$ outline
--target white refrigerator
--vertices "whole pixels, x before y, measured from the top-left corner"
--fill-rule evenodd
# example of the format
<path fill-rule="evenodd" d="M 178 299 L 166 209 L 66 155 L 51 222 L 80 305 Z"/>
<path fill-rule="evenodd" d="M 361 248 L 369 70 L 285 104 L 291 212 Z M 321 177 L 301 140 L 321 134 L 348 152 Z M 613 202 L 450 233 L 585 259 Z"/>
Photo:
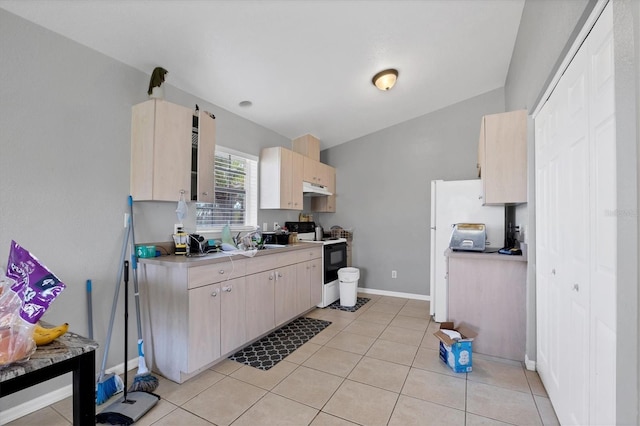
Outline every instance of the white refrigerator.
<path fill-rule="evenodd" d="M 447 276 L 448 270 L 447 259 L 444 254 L 449 245 L 453 225 L 457 223 L 484 223 L 486 227 L 487 238 L 486 249 L 496 251 L 504 245 L 504 206 L 483 206 L 482 201 L 483 188 L 481 179 L 475 180 L 450 181 L 436 180 L 431 182 L 431 251 L 430 274 L 430 313 L 437 322 L 448 321 L 448 285 Z"/>

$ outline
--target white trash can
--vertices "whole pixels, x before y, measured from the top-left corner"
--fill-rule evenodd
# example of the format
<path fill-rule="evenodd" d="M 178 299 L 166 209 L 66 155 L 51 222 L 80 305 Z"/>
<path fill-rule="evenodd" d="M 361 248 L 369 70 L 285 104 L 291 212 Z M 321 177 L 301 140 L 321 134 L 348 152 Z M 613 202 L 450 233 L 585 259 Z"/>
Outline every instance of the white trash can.
<path fill-rule="evenodd" d="M 340 306 L 351 307 L 355 306 L 357 299 L 357 290 L 360 273 L 358 268 L 346 267 L 338 270 L 339 287 L 340 297 Z"/>

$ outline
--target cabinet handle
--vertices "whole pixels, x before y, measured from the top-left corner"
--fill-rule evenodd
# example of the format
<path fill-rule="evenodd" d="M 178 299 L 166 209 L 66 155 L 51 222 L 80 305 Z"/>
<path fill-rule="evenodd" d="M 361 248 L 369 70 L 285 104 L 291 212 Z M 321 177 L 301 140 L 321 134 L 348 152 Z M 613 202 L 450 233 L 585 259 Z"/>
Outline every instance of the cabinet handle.
<path fill-rule="evenodd" d="M 573 286 L 573 290 L 577 292 L 579 292 L 579 284 L 577 283 L 576 282 Z"/>
<path fill-rule="evenodd" d="M 202 195 L 207 196 L 208 194 L 208 192 L 203 192 Z"/>
<path fill-rule="evenodd" d="M 269 275 L 269 280 L 273 280 L 274 279 L 274 275 L 272 274 Z"/>
<path fill-rule="evenodd" d="M 218 292 L 217 288 L 216 290 L 214 290 L 211 294 L 212 297 L 217 297 L 218 293 Z"/>
<path fill-rule="evenodd" d="M 281 272 L 278 272 L 277 274 L 278 278 L 282 278 L 283 276 Z"/>
<path fill-rule="evenodd" d="M 314 264 L 313 263 L 312 268 L 316 268 L 316 264 Z"/>
<path fill-rule="evenodd" d="M 555 275 L 556 273 L 556 271 L 554 267 L 551 271 L 552 275 Z"/>
<path fill-rule="evenodd" d="M 225 273 L 224 269 L 220 269 L 222 270 L 219 270 L 219 274 L 221 274 L 221 275 Z"/>
<path fill-rule="evenodd" d="M 231 292 L 232 288 L 232 286 L 225 286 L 221 289 L 225 292 Z"/>

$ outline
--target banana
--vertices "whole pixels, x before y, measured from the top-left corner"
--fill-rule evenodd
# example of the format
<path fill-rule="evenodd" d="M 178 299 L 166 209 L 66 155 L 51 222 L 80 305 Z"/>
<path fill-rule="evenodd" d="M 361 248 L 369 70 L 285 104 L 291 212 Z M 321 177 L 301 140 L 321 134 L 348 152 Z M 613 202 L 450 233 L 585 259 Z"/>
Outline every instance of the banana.
<path fill-rule="evenodd" d="M 36 323 L 34 328 L 33 337 L 35 342 L 37 346 L 41 346 L 50 343 L 54 340 L 63 335 L 67 332 L 69 325 L 68 323 L 65 323 L 52 328 L 45 328 L 40 325 L 40 323 Z"/>

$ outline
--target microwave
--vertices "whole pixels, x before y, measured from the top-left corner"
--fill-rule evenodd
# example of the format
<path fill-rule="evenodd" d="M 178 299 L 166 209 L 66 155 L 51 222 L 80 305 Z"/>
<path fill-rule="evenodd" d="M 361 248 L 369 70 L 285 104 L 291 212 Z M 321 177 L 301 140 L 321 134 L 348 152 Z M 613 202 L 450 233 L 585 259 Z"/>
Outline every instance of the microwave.
<path fill-rule="evenodd" d="M 460 251 L 484 251 L 486 243 L 486 229 L 485 224 L 477 223 L 458 223 L 453 226 L 449 247 L 453 250 Z"/>

